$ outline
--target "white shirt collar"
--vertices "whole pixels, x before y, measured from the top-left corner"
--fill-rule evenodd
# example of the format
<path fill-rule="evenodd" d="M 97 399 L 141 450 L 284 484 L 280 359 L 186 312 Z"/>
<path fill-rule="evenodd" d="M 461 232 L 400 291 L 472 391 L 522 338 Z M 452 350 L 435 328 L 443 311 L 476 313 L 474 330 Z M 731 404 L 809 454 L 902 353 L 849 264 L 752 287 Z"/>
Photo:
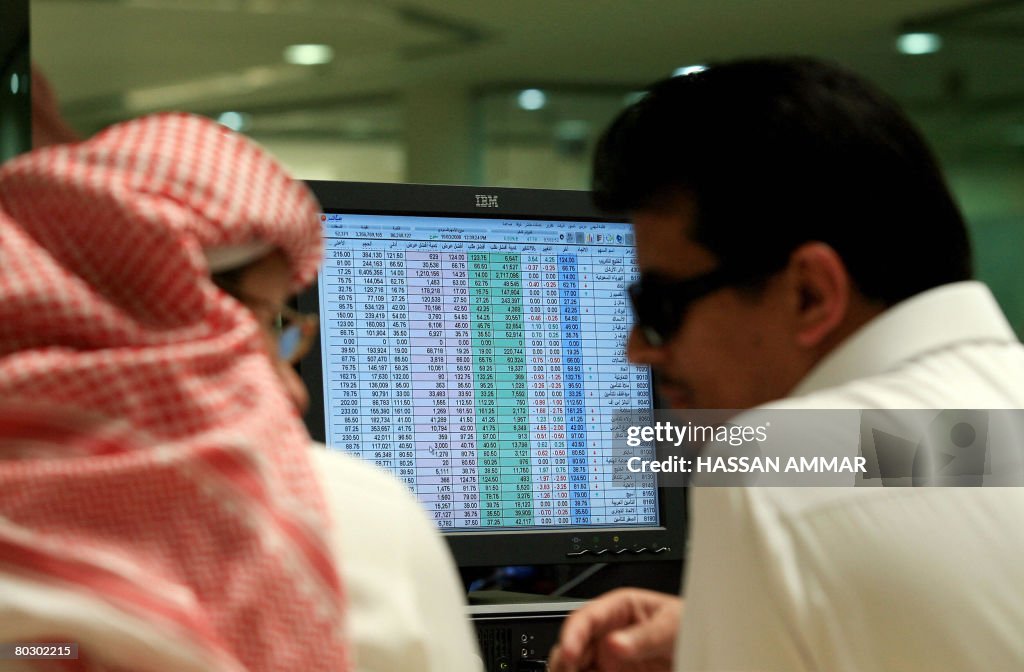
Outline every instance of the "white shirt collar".
<path fill-rule="evenodd" d="M 891 307 L 867 323 L 819 362 L 788 396 L 800 396 L 891 370 L 900 364 L 928 352 L 945 348 L 964 342 L 1019 342 L 987 286 L 977 281 L 965 281 L 936 287 L 909 298 Z"/>

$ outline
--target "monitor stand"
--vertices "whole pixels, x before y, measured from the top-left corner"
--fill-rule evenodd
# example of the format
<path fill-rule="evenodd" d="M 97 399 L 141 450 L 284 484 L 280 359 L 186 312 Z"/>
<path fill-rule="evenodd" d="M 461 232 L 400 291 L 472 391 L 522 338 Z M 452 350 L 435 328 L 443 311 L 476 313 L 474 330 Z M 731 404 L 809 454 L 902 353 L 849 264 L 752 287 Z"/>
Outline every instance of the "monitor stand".
<path fill-rule="evenodd" d="M 550 649 L 557 641 L 561 625 L 566 616 L 585 602 L 578 599 L 568 598 L 556 598 L 504 591 L 480 591 L 488 593 L 502 593 L 500 599 L 515 600 L 486 604 L 476 604 L 468 607 L 468 613 L 474 625 L 484 663 L 484 669 L 488 672 L 542 672 L 547 669 L 547 659 Z M 477 596 L 478 599 L 498 599 L 498 596 Z M 535 601 L 547 597 L 549 601 Z"/>
<path fill-rule="evenodd" d="M 550 649 L 557 641 L 562 622 L 573 611 L 585 603 L 587 599 L 616 588 L 626 586 L 646 588 L 679 595 L 682 573 L 682 561 L 592 565 L 550 594 L 539 594 L 506 590 L 476 590 L 468 593 L 468 614 L 475 628 L 486 672 L 536 672 L 546 670 Z"/>

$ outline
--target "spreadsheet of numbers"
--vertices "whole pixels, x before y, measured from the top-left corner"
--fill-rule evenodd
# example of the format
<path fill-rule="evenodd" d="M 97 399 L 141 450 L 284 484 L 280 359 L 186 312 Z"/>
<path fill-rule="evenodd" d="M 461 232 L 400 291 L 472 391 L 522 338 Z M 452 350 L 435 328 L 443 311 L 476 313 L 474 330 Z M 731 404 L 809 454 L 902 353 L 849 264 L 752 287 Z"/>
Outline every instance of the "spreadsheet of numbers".
<path fill-rule="evenodd" d="M 620 449 L 628 425 L 650 423 L 652 392 L 649 368 L 627 364 L 624 349 L 632 318 L 625 289 L 637 276 L 628 224 L 324 214 L 325 260 L 319 283 L 327 444 L 381 466 L 406 483 L 442 530 L 600 526 L 653 526 L 659 524 L 655 475 L 629 473 Z"/>

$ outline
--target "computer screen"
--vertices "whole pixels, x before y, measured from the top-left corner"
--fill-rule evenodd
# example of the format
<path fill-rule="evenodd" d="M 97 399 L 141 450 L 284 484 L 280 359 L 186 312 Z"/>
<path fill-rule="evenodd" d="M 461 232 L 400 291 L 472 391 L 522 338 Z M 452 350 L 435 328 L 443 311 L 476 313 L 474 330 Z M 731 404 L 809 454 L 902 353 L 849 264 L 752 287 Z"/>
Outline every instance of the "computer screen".
<path fill-rule="evenodd" d="M 461 564 L 505 564 L 589 560 L 605 556 L 628 560 L 678 556 L 682 542 L 680 507 L 673 494 L 659 489 L 655 473 L 632 474 L 624 467 L 628 456 L 653 457 L 654 445 L 623 449 L 627 426 L 650 424 L 655 403 L 650 369 L 627 363 L 624 349 L 632 318 L 625 289 L 637 276 L 630 224 L 595 213 L 585 192 L 410 185 L 310 182 L 321 203 L 325 256 L 316 287 L 300 298 L 300 308 L 320 313 L 320 346 L 300 367 L 314 398 L 308 423 L 315 439 L 384 468 L 406 484 L 449 540 Z"/>

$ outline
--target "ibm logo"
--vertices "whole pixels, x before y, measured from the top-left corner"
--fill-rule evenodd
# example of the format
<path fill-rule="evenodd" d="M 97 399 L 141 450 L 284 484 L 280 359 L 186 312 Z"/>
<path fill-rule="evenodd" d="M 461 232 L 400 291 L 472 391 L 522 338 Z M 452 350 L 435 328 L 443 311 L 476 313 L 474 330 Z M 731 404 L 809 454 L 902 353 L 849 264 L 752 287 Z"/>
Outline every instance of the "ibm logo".
<path fill-rule="evenodd" d="M 495 208 L 499 207 L 498 199 L 498 195 L 492 195 L 479 194 L 475 195 L 475 203 L 476 207 L 487 208 Z"/>

